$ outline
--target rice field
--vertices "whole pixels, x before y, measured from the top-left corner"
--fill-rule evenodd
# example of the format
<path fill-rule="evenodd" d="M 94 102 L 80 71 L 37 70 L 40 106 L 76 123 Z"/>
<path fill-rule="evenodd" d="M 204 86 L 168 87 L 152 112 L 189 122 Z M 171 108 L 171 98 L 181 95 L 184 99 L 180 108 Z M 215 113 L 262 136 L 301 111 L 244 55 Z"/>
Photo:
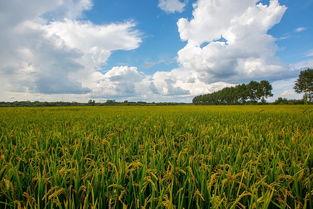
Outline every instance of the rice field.
<path fill-rule="evenodd" d="M 86 208 L 169 208 L 174 209 L 203 208 L 258 209 L 275 208 L 279 209 L 300 208 L 313 209 L 313 106 L 208 106 L 92 107 L 0 108 L 0 208 L 63 208 L 67 209 Z"/>

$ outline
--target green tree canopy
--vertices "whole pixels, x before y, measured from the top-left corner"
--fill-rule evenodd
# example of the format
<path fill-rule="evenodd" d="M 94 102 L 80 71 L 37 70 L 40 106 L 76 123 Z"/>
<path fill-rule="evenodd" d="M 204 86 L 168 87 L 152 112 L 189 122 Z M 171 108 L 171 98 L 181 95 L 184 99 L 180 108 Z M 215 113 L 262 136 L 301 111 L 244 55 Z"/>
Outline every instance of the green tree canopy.
<path fill-rule="evenodd" d="M 296 82 L 294 88 L 297 93 L 304 93 L 304 100 L 309 102 L 313 102 L 313 69 L 309 68 L 308 69 L 301 71 L 299 77 Z"/>
<path fill-rule="evenodd" d="M 236 104 L 253 103 L 258 103 L 261 99 L 262 103 L 266 102 L 266 98 L 273 96 L 272 91 L 272 86 L 268 81 L 264 80 L 259 82 L 255 81 L 251 81 L 251 82 L 247 84 L 243 84 L 232 87 L 228 87 L 216 92 L 209 94 L 202 95 L 198 96 L 193 99 L 193 103 L 198 104 Z"/>

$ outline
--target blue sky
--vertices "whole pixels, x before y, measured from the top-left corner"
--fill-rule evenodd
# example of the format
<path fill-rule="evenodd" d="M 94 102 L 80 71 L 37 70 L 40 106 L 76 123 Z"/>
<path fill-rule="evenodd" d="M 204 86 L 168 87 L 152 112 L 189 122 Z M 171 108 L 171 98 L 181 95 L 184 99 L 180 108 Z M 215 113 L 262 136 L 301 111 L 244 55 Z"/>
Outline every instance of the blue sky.
<path fill-rule="evenodd" d="M 85 18 L 98 24 L 106 23 L 119 22 L 130 20 L 136 22 L 138 28 L 143 35 L 143 42 L 139 48 L 130 52 L 120 51 L 116 52 L 112 55 L 104 69 L 109 69 L 114 66 L 119 65 L 125 65 L 138 66 L 146 72 L 151 73 L 161 69 L 166 70 L 170 70 L 178 64 L 175 62 L 177 51 L 185 45 L 180 39 L 176 24 L 178 19 L 183 16 L 191 16 L 192 10 L 192 4 L 190 1 L 186 10 L 181 13 L 167 14 L 158 7 L 158 1 L 137 0 L 135 4 L 133 1 L 114 0 L 106 1 L 96 0 L 98 1 L 94 1 L 94 9 L 87 12 Z M 118 13 L 115 11 L 121 11 Z"/>
<path fill-rule="evenodd" d="M 272 29 L 269 33 L 274 36 L 282 39 L 277 42 L 280 49 L 279 50 L 278 55 L 284 62 L 292 64 L 293 63 L 298 62 L 304 59 L 307 59 L 306 55 L 313 47 L 312 36 L 313 38 L 313 23 L 312 25 L 313 15 L 312 11 L 313 7 L 313 1 L 311 0 L 301 1 L 301 4 L 299 1 L 285 0 L 280 2 L 288 7 L 288 8 L 281 22 Z M 300 28 L 304 28 L 304 31 L 300 32 L 295 31 Z"/>
<path fill-rule="evenodd" d="M 257 2 L 253 0 L 234 1 L 230 0 L 108 0 L 67 0 L 63 1 L 53 0 L 47 2 L 32 0 L 25 6 L 20 0 L 0 1 L 1 28 L 0 43 L 3 46 L 0 50 L 0 82 L 4 84 L 0 92 L 0 100 L 48 100 L 85 101 L 91 98 L 102 101 L 108 99 L 158 101 L 179 101 L 190 102 L 195 95 L 216 91 L 224 87 L 252 80 L 266 79 L 272 81 L 274 97 L 301 98 L 292 88 L 300 69 L 313 66 L 313 0 L 296 1 L 286 0 L 270 0 Z M 219 40 L 222 35 L 225 42 Z"/>
<path fill-rule="evenodd" d="M 137 66 L 147 73 L 152 73 L 158 70 L 170 70 L 177 66 L 176 60 L 177 51 L 185 46 L 184 42 L 179 37 L 176 24 L 179 18 L 183 17 L 192 18 L 192 4 L 196 2 L 195 0 L 189 0 L 183 13 L 176 13 L 168 14 L 159 8 L 157 1 L 138 0 L 135 2 L 128 0 L 106 0 L 108 1 L 95 0 L 93 9 L 85 13 L 85 18 L 97 24 L 117 22 L 122 22 L 128 20 L 132 20 L 137 23 L 137 27 L 143 34 L 144 40 L 141 46 L 137 49 L 131 52 L 119 51 L 114 53 L 103 70 L 110 69 L 114 66 L 119 65 L 125 65 Z M 308 59 L 307 54 L 313 47 L 313 26 L 312 22 L 313 18 L 313 0 L 305 0 L 301 2 L 289 0 L 281 0 L 280 3 L 287 6 L 288 8 L 280 23 L 272 28 L 269 33 L 278 39 L 277 43 L 279 48 L 278 53 L 279 58 L 284 62 L 290 64 L 301 61 L 304 59 Z M 304 31 L 296 32 L 297 28 L 304 28 Z M 152 66 L 150 65 L 145 66 L 145 63 L 150 64 L 156 64 Z M 263 1 L 266 5 L 270 1 Z"/>

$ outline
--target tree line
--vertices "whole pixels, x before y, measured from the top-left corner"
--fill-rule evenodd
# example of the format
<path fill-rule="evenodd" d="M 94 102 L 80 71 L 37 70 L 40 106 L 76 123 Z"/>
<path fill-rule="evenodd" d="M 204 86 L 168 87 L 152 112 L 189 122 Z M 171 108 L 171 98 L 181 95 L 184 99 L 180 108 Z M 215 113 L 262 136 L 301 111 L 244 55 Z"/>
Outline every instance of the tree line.
<path fill-rule="evenodd" d="M 259 81 L 261 82 L 253 81 L 247 84 L 243 84 L 232 87 L 228 87 L 210 94 L 206 94 L 197 96 L 193 99 L 193 104 L 210 104 L 214 105 L 225 104 L 251 104 L 266 103 L 266 98 L 273 96 L 272 92 L 272 87 L 270 83 L 265 80 Z M 303 100 L 288 100 L 285 98 L 279 98 L 272 104 L 306 104 L 313 103 L 313 68 L 308 68 L 301 71 L 296 81 L 294 86 L 294 90 L 298 93 L 303 93 Z"/>
<path fill-rule="evenodd" d="M 210 104 L 214 105 L 225 104 L 245 104 L 250 103 L 254 104 L 259 102 L 266 103 L 266 98 L 273 96 L 272 91 L 272 87 L 269 81 L 263 80 L 259 82 L 253 81 L 247 84 L 242 84 L 232 87 L 227 87 L 219 91 L 214 92 L 210 94 L 208 94 L 197 96 L 193 99 L 193 104 Z"/>

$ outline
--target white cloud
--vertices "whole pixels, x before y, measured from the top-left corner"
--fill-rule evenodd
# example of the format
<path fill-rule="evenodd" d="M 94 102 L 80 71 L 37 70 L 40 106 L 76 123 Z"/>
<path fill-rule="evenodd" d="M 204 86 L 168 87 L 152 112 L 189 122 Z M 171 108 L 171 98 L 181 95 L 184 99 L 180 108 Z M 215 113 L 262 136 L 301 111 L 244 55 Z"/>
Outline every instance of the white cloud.
<path fill-rule="evenodd" d="M 27 5 L 23 10 L 18 11 L 20 4 L 16 1 L 8 1 L 10 2 L 2 3 L 5 9 L 10 9 L 9 12 L 0 10 L 3 17 L 0 27 L 4 29 L 2 35 L 0 35 L 0 45 L 3 46 L 0 50 L 0 62 L 1 60 L 0 72 L 4 88 L 9 91 L 30 92 L 57 93 L 61 92 L 68 93 L 74 93 L 87 92 L 88 88 L 83 88 L 80 83 L 70 78 L 70 74 L 77 70 L 81 69 L 81 66 L 75 61 L 79 54 L 72 50 L 65 48 L 59 48 L 55 47 L 52 41 L 44 38 L 44 33 L 40 26 L 45 23 L 39 16 L 47 11 L 48 8 L 56 8 L 60 3 L 56 1 L 41 4 L 37 1 L 33 1 L 29 3 L 32 6 Z M 13 11 L 19 14 L 13 18 L 10 18 Z"/>
<path fill-rule="evenodd" d="M 61 93 L 76 94 L 85 94 L 91 91 L 92 84 L 91 75 L 98 71 L 105 63 L 112 51 L 119 50 L 129 50 L 137 48 L 141 41 L 140 35 L 138 31 L 134 29 L 135 24 L 131 22 L 103 25 L 96 25 L 90 22 L 79 20 L 84 10 L 90 9 L 91 5 L 91 0 L 73 0 L 65 1 L 57 0 L 46 2 L 33 0 L 20 11 L 21 3 L 14 0 L 0 3 L 0 26 L 3 30 L 0 36 L 0 58 L 1 64 L 0 69 L 1 81 L 6 91 L 17 92 L 39 93 L 50 94 Z M 53 21 L 52 14 L 59 18 Z"/>
<path fill-rule="evenodd" d="M 309 57 L 313 57 L 313 50 L 311 50 L 307 52 L 306 56 Z"/>
<path fill-rule="evenodd" d="M 306 68 L 313 68 L 313 59 L 306 59 L 308 60 L 304 60 L 297 63 L 292 64 L 288 67 L 294 71 L 296 71 Z"/>
<path fill-rule="evenodd" d="M 307 28 L 303 27 L 299 27 L 294 30 L 296 33 L 300 33 L 303 32 L 307 30 Z"/>
<path fill-rule="evenodd" d="M 114 67 L 106 73 L 98 75 L 94 75 L 94 79 L 95 79 L 97 84 L 94 88 L 93 95 L 95 97 L 129 97 L 138 95 L 145 87 L 145 76 L 141 71 L 140 73 L 136 67 L 121 66 L 117 66 L 119 67 Z"/>
<path fill-rule="evenodd" d="M 178 21 L 178 26 L 180 34 L 182 40 L 187 41 L 186 46 L 178 52 L 178 61 L 183 67 L 199 74 L 199 79 L 205 82 L 224 81 L 233 81 L 237 82 L 251 79 L 280 77 L 284 72 L 284 67 L 275 56 L 276 48 L 275 39 L 267 33 L 275 24 L 279 23 L 286 9 L 286 7 L 280 5 L 277 0 L 271 0 L 269 5 L 258 4 L 253 0 L 247 0 L 236 2 L 229 0 L 214 1 L 206 0 L 199 0 L 193 12 L 193 18 L 189 21 L 183 18 Z"/>
<path fill-rule="evenodd" d="M 183 12 L 186 5 L 186 3 L 181 0 L 159 0 L 159 7 L 164 11 L 168 13 Z"/>
<path fill-rule="evenodd" d="M 81 16 L 83 12 L 91 9 L 93 5 L 92 2 L 92 0 L 66 0 L 65 2 L 64 0 L 62 6 L 56 9 L 55 12 L 58 13 L 59 16 L 68 18 L 73 19 L 77 18 Z"/>
<path fill-rule="evenodd" d="M 283 80 L 279 80 L 272 83 L 274 97 L 270 99 L 272 100 L 270 101 L 275 101 L 277 98 L 282 97 L 280 98 L 297 99 L 301 99 L 303 95 L 301 94 L 297 94 L 293 88 L 297 79 L 296 77 L 294 78 L 292 78 Z"/>
<path fill-rule="evenodd" d="M 105 73 L 100 75 L 94 75 L 93 77 L 97 84 L 94 88 L 93 95 L 95 97 L 137 97 L 139 96 L 143 98 L 169 96 L 189 95 L 189 91 L 181 88 L 175 85 L 175 81 L 171 80 L 170 74 L 174 72 L 158 72 L 150 76 L 143 73 L 139 71 L 137 67 L 121 66 L 117 66 Z"/>
<path fill-rule="evenodd" d="M 92 87 L 93 91 L 91 95 L 95 98 L 126 98 L 132 100 L 138 100 L 145 99 L 143 100 L 153 101 L 153 99 L 157 99 L 159 101 L 166 101 L 173 100 L 173 98 L 186 102 L 191 100 L 192 96 L 207 92 L 207 93 L 222 89 L 227 86 L 231 86 L 232 84 L 222 82 L 218 82 L 210 84 L 209 85 L 199 81 L 184 80 L 183 77 L 186 75 L 178 69 L 169 72 L 161 71 L 157 72 L 150 76 L 139 71 L 137 67 L 121 66 L 117 66 L 103 74 L 99 72 L 94 73 L 92 77 L 96 85 Z"/>
<path fill-rule="evenodd" d="M 46 36 L 50 39 L 54 39 L 55 45 L 60 47 L 64 46 L 67 48 L 80 52 L 82 56 L 77 60 L 84 68 L 83 74 L 78 74 L 79 77 L 85 77 L 99 70 L 102 65 L 103 67 L 113 51 L 120 50 L 131 50 L 139 47 L 141 42 L 140 33 L 134 29 L 135 25 L 133 22 L 128 22 L 116 24 L 102 25 L 95 25 L 90 22 L 86 22 L 66 19 L 61 22 L 54 22 L 43 27 L 46 32 Z"/>
<path fill-rule="evenodd" d="M 228 83 L 222 82 L 214 82 L 208 83 L 204 82 L 199 79 L 199 75 L 195 72 L 181 68 L 173 70 L 169 72 L 160 71 L 155 73 L 152 78 L 154 84 L 160 95 L 184 95 L 193 96 L 205 93 L 211 93 L 217 90 L 219 90 L 225 87 L 233 85 Z"/>

